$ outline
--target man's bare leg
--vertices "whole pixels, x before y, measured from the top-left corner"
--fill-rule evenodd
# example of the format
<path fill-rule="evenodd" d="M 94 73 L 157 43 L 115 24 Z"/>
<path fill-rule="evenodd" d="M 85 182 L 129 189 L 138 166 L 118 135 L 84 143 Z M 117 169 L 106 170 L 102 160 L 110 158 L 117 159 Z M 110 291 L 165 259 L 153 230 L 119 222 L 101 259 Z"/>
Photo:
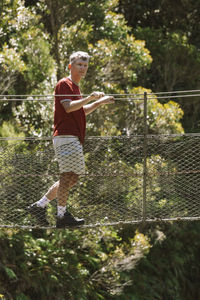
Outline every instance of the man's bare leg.
<path fill-rule="evenodd" d="M 59 185 L 57 193 L 58 205 L 58 216 L 56 226 L 58 228 L 63 228 L 69 226 L 75 226 L 84 224 L 84 220 L 73 217 L 66 209 L 66 204 L 69 192 L 70 189 L 77 183 L 78 179 L 78 175 L 72 172 L 68 173 L 64 173 L 60 174 L 60 178 Z"/>
<path fill-rule="evenodd" d="M 57 192 L 59 185 L 59 181 L 56 182 L 52 185 L 44 196 L 39 200 L 33 204 L 31 205 L 34 206 L 39 206 L 37 207 L 45 208 L 50 202 L 51 201 L 57 197 Z"/>
<path fill-rule="evenodd" d="M 58 187 L 59 185 L 59 181 L 58 181 L 53 184 L 45 195 L 39 200 L 31 205 L 27 208 L 31 215 L 37 219 L 39 224 L 43 226 L 47 226 L 49 225 L 46 219 L 46 207 L 50 202 L 52 200 L 56 198 L 57 194 Z"/>
<path fill-rule="evenodd" d="M 57 197 L 58 202 L 57 203 L 57 211 L 58 209 L 57 215 L 60 220 L 57 221 L 57 225 L 55 225 L 59 228 L 62 228 L 69 225 L 80 225 L 84 223 L 84 220 L 75 218 L 69 213 L 67 212 L 66 208 L 66 204 L 69 192 L 72 187 L 77 183 L 78 179 L 78 175 L 72 172 L 68 172 L 60 174 L 60 179 L 51 186 L 48 191 L 41 199 L 30 206 L 29 207 L 29 208 L 33 215 L 35 215 L 38 219 L 40 222 L 42 219 L 42 223 L 46 226 L 45 221 L 46 217 L 45 216 L 46 212 L 44 209 L 50 202 L 51 201 Z M 63 224 L 63 220 L 61 220 L 64 216 L 66 213 L 66 218 L 64 221 L 64 226 Z"/>
<path fill-rule="evenodd" d="M 58 196 L 58 204 L 62 206 L 66 206 L 66 201 L 68 194 L 70 188 L 71 188 L 77 183 L 78 179 L 78 175 L 72 172 L 68 172 L 70 173 L 62 173 L 60 176 L 60 180 L 56 182 L 51 186 L 47 192 L 40 200 L 33 204 L 43 208 L 48 205 L 49 202 L 53 200 Z M 58 192 L 59 189 L 59 194 Z"/>
<path fill-rule="evenodd" d="M 66 212 L 66 204 L 69 192 L 70 189 L 77 183 L 78 179 L 78 175 L 72 172 L 67 172 L 65 173 L 61 173 L 57 191 L 57 195 L 58 211 L 58 215 L 59 217 L 63 217 L 65 212 Z"/>
<path fill-rule="evenodd" d="M 59 185 L 59 181 L 56 182 L 52 185 L 44 196 L 48 198 L 49 200 L 50 201 L 51 201 L 57 197 L 57 192 Z"/>

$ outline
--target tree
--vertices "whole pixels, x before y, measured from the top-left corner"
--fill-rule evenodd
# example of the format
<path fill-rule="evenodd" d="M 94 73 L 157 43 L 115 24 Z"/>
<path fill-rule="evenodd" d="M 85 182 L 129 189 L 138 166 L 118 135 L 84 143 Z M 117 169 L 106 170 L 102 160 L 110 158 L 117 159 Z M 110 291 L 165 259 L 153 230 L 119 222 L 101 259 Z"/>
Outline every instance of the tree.
<path fill-rule="evenodd" d="M 137 40 L 130 33 L 130 29 L 124 20 L 123 16 L 115 13 L 116 1 L 108 1 L 102 0 L 100 4 L 95 1 L 91 4 L 88 1 L 63 3 L 63 1 L 56 2 L 52 0 L 45 1 L 41 1 L 34 6 L 32 2 L 29 6 L 25 6 L 23 1 L 15 0 L 15 7 L 9 20 L 12 19 L 12 30 L 7 32 L 7 47 L 14 48 L 21 61 L 25 68 L 15 78 L 16 82 L 13 86 L 13 93 L 43 93 L 53 93 L 55 74 L 58 78 L 66 75 L 66 68 L 69 56 L 74 50 L 81 49 L 87 51 L 91 54 L 91 60 L 87 80 L 82 86 L 83 93 L 89 93 L 94 89 L 101 89 L 108 93 L 123 93 L 128 91 L 129 87 L 132 87 L 141 69 L 147 68 L 151 62 L 151 57 L 143 41 Z M 30 133 L 39 134 L 46 132 L 50 132 L 51 127 L 47 115 L 47 110 L 43 115 L 42 103 L 38 104 L 31 102 L 18 105 L 16 103 L 13 110 L 21 128 L 23 128 L 28 136 Z M 47 130 L 43 129 L 46 121 L 48 126 Z M 52 120 L 52 111 L 50 107 L 49 113 Z M 70 11 L 77 11 L 80 13 L 72 14 Z M 20 117 L 19 111 L 23 112 L 23 116 Z M 9 119 L 12 115 L 9 110 Z M 41 121 L 44 116 L 45 122 Z M 57 10 L 54 8 L 57 4 Z"/>
<path fill-rule="evenodd" d="M 123 13 L 133 33 L 137 39 L 144 39 L 153 59 L 150 69 L 142 73 L 138 78 L 138 84 L 151 88 L 154 92 L 159 91 L 186 90 L 199 89 L 200 85 L 200 64 L 199 66 L 200 59 L 199 52 L 200 42 L 198 33 L 199 29 L 199 16 L 198 12 L 200 7 L 200 0 L 185 1 L 181 0 L 173 1 L 140 1 L 140 4 L 136 1 L 120 0 L 118 6 L 119 12 Z M 200 128 L 198 119 L 200 108 L 199 102 L 196 98 L 178 99 L 184 111 L 184 116 L 182 122 L 186 132 L 199 132 Z"/>

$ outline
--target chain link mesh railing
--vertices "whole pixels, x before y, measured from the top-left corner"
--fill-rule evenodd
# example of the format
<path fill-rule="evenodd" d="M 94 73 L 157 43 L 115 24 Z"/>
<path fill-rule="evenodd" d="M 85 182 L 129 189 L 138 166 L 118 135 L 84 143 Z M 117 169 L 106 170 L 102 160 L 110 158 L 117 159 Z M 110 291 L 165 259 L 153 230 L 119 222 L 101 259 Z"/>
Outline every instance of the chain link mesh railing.
<path fill-rule="evenodd" d="M 188 219 L 200 219 L 200 207 L 199 198 L 200 188 L 199 184 L 200 178 L 200 160 L 198 156 L 200 148 L 200 136 L 196 135 L 170 136 L 147 136 L 147 143 L 146 164 L 144 164 L 143 146 L 144 136 L 107 137 L 109 138 L 95 137 L 87 138 L 84 147 L 86 167 L 86 173 L 80 177 L 78 184 L 70 191 L 68 202 L 68 208 L 76 216 L 84 217 L 87 225 L 110 224 L 161 220 Z M 51 185 L 58 180 L 59 176 L 58 166 L 55 160 L 51 139 L 27 139 L 14 141 L 1 139 L 0 165 L 1 169 L 0 214 L 0 226 L 14 226 L 31 227 L 38 226 L 37 221 L 27 211 L 27 207 L 41 198 Z M 50 227 L 55 226 L 56 206 L 56 201 L 52 201 L 49 205 L 47 211 L 47 217 Z M 144 186 L 144 175 L 146 179 Z"/>
<path fill-rule="evenodd" d="M 200 135 L 191 135 L 154 136 L 148 136 L 147 165 L 147 183 L 146 188 L 147 192 L 146 209 L 146 216 L 147 220 L 152 220 L 156 218 L 163 220 L 176 219 L 188 219 L 192 220 L 196 219 L 200 219 L 200 211 L 199 198 L 200 160 L 198 156 L 200 148 Z"/>
<path fill-rule="evenodd" d="M 144 119 L 136 119 L 135 114 L 125 118 L 121 125 L 128 128 L 128 135 L 111 136 L 103 137 L 95 136 L 87 137 L 84 144 L 84 152 L 86 172 L 81 175 L 78 182 L 70 191 L 66 206 L 72 214 L 85 219 L 85 226 L 93 226 L 126 223 L 132 223 L 177 220 L 200 220 L 200 205 L 199 200 L 200 188 L 199 184 L 200 174 L 200 160 L 199 156 L 200 144 L 200 134 L 170 135 L 148 135 L 145 129 L 143 134 L 136 135 L 133 128 L 139 124 L 138 130 L 144 126 L 146 119 L 144 110 Z M 47 208 L 46 217 L 49 224 L 41 226 L 36 218 L 32 216 L 27 208 L 41 198 L 53 184 L 57 182 L 59 178 L 58 164 L 56 160 L 51 138 L 9 138 L 0 138 L 0 227 L 22 227 L 26 228 L 43 227 L 55 227 L 56 222 L 57 204 L 56 199 L 50 202 Z M 139 103 L 125 103 L 135 109 L 139 109 L 142 103 L 140 98 Z M 71 146 L 69 145 L 64 151 L 71 151 Z M 70 160 L 73 166 L 73 154 Z M 124 110 L 125 117 L 128 112 Z M 116 111 L 120 109 L 120 104 Z"/>

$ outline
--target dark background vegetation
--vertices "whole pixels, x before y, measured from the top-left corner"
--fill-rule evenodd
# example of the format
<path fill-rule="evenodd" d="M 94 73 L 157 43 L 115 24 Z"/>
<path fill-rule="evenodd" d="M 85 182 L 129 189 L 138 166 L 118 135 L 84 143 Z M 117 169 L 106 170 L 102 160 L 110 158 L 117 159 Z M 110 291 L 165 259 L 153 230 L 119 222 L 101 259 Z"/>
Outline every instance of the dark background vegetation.
<path fill-rule="evenodd" d="M 76 50 L 88 51 L 91 56 L 90 66 L 86 80 L 81 84 L 82 92 L 87 94 L 94 90 L 103 90 L 107 93 L 170 92 L 174 91 L 195 90 L 200 89 L 200 0 L 165 0 L 161 1 L 103 0 L 94 1 L 56 0 L 25 1 L 21 0 L 0 0 L 0 96 L 5 95 L 5 101 L 0 102 L 0 137 L 13 136 L 50 136 L 52 131 L 52 116 L 53 110 L 51 102 L 6 101 L 10 95 L 40 95 L 52 94 L 57 80 L 66 75 L 69 55 Z M 199 222 L 187 222 L 147 225 L 132 225 L 71 230 L 40 230 L 0 229 L 0 299 L 14 299 L 18 300 L 41 299 L 99 300 L 104 299 L 137 300 L 200 300 L 200 256 Z M 167 133 L 200 132 L 200 102 L 198 97 L 182 98 L 169 104 L 168 100 L 158 101 L 155 96 L 154 100 L 149 102 L 148 111 L 150 119 L 149 130 L 154 133 Z M 114 116 L 109 116 L 109 109 L 105 107 L 106 121 L 103 112 L 97 117 L 91 117 L 92 126 L 88 128 L 88 135 L 114 135 L 140 132 L 141 121 L 139 107 L 126 104 L 127 110 L 137 112 L 134 126 L 127 121 L 128 117 L 122 109 L 116 109 Z"/>

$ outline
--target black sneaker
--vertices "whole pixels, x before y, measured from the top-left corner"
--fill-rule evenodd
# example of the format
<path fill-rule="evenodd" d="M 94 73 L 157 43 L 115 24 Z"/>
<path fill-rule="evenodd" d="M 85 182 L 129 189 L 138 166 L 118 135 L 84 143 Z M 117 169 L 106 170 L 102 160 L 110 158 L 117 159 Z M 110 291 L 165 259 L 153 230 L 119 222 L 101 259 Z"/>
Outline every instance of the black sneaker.
<path fill-rule="evenodd" d="M 60 218 L 59 217 L 57 218 L 56 227 L 59 228 L 64 228 L 70 226 L 79 226 L 84 224 L 85 223 L 84 219 L 80 219 L 76 218 L 73 216 L 68 212 L 67 211 L 64 215 L 64 217 Z"/>
<path fill-rule="evenodd" d="M 28 212 L 32 215 L 32 217 L 36 218 L 38 223 L 39 223 L 40 226 L 48 226 L 49 224 L 46 219 L 46 208 L 44 208 L 37 206 L 35 203 L 27 207 Z"/>

